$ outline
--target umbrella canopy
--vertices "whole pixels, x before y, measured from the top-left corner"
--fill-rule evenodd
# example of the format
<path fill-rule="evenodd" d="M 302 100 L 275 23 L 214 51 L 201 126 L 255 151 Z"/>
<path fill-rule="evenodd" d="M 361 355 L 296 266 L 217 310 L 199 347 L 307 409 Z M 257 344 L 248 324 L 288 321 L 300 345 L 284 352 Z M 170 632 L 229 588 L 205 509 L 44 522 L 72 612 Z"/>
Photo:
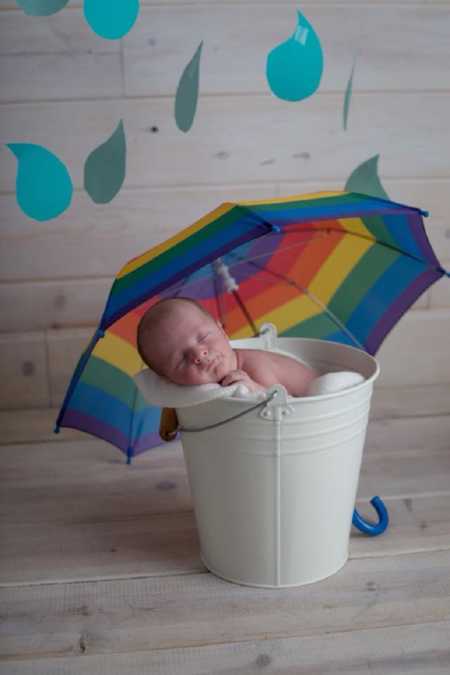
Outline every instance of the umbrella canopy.
<path fill-rule="evenodd" d="M 356 193 L 329 192 L 260 201 L 223 204 L 174 236 L 130 261 L 119 273 L 114 282 L 99 326 L 76 368 L 57 421 L 56 431 L 62 426 L 80 429 L 109 441 L 130 457 L 161 443 L 158 433 L 160 410 L 146 404 L 132 379 L 144 366 L 136 349 L 137 326 L 144 312 L 160 298 L 182 296 L 198 300 L 212 315 L 221 320 L 230 338 L 249 337 L 264 323 L 275 323 L 280 336 L 312 337 L 346 343 L 375 353 L 386 335 L 412 303 L 433 283 L 447 273 L 439 264 L 426 235 L 420 209 Z"/>

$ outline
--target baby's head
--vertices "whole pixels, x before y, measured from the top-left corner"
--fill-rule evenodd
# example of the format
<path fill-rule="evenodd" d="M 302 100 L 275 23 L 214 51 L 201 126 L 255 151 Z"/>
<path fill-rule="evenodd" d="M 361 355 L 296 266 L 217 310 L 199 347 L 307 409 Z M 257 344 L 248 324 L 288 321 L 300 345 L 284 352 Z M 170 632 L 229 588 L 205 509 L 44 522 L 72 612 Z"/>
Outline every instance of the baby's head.
<path fill-rule="evenodd" d="M 155 372 L 178 384 L 195 385 L 221 381 L 226 374 L 237 367 L 236 356 L 221 325 L 205 310 L 196 302 L 187 298 L 163 299 L 150 308 L 143 316 L 138 326 L 137 347 L 142 360 Z"/>

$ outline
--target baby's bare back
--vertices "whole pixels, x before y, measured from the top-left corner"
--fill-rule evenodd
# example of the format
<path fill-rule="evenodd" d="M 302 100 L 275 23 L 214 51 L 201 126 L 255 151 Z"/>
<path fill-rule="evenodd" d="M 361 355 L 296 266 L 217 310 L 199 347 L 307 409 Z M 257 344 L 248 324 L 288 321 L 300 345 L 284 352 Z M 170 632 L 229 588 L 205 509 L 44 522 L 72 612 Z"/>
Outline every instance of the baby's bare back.
<path fill-rule="evenodd" d="M 264 387 L 268 387 L 274 384 L 282 384 L 291 396 L 300 396 L 304 395 L 311 381 L 317 377 L 318 373 L 308 366 L 288 356 L 269 351 L 246 349 L 236 349 L 235 351 L 238 358 L 239 367 L 247 373 L 251 379 Z"/>

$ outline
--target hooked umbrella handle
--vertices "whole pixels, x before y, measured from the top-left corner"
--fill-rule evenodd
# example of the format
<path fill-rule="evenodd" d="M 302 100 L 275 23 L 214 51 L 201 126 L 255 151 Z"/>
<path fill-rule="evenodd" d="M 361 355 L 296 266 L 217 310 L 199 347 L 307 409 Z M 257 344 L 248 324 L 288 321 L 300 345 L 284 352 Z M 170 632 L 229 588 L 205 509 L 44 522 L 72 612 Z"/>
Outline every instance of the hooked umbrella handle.
<path fill-rule="evenodd" d="M 387 529 L 389 522 L 389 518 L 387 509 L 380 497 L 376 496 L 372 498 L 370 502 L 376 511 L 378 516 L 378 523 L 373 523 L 362 518 L 356 509 L 354 509 L 352 521 L 352 524 L 361 531 L 371 536 L 376 536 L 382 534 Z"/>

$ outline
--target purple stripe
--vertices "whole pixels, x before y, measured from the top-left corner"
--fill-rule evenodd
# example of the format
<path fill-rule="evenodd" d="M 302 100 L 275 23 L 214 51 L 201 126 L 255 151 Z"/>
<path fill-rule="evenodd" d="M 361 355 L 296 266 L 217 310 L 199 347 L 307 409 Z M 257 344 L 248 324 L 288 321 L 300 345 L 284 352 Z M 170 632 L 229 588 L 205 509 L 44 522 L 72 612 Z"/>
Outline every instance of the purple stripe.
<path fill-rule="evenodd" d="M 113 314 L 108 315 L 108 310 L 110 302 L 113 297 L 112 291 L 106 307 L 101 322 L 102 328 L 106 330 L 110 326 L 127 313 L 140 305 L 151 297 L 160 293 L 213 260 L 219 257 L 252 239 L 262 236 L 268 232 L 261 231 L 261 227 L 255 228 L 216 249 L 214 249 L 202 258 L 183 268 L 171 277 L 164 280 L 155 286 L 142 292 L 137 296 L 133 296 L 127 303 L 119 304 Z"/>
<path fill-rule="evenodd" d="M 155 432 L 151 432 L 139 438 L 136 443 L 133 452 L 133 456 L 141 453 L 145 451 L 161 445 L 166 445 L 167 443 L 161 439 L 159 433 Z M 178 434 L 175 440 L 179 440 Z"/>
<path fill-rule="evenodd" d="M 426 289 L 436 281 L 443 276 L 443 272 L 435 270 L 428 270 L 416 278 L 416 280 L 401 294 L 377 323 L 366 341 L 365 345 L 366 349 L 373 356 L 388 333 L 411 305 Z"/>
<path fill-rule="evenodd" d="M 413 236 L 425 259 L 430 263 L 440 268 L 440 264 L 429 241 L 423 222 L 421 215 L 417 213 L 407 215 L 407 221 Z"/>
<path fill-rule="evenodd" d="M 129 442 L 128 438 L 120 431 L 102 422 L 98 419 L 71 409 L 67 409 L 60 423 L 60 427 L 67 427 L 81 430 L 110 442 L 126 454 L 128 448 Z"/>
<path fill-rule="evenodd" d="M 270 240 L 266 237 L 261 237 L 250 243 L 246 242 L 241 246 L 249 246 L 244 255 L 240 253 L 242 260 L 238 257 L 232 255 L 239 251 L 240 247 L 238 247 L 232 251 L 224 254 L 222 258 L 228 267 L 232 276 L 238 285 L 247 280 L 249 276 L 255 276 L 255 267 L 250 265 L 246 260 L 254 257 L 258 257 L 258 265 L 268 265 L 267 257 L 276 254 L 280 245 L 284 239 L 284 236 L 278 237 L 272 235 Z M 214 285 L 214 271 L 211 264 L 209 272 L 201 277 L 197 278 L 193 275 L 192 281 L 188 280 L 182 287 L 183 292 L 186 291 L 188 295 L 195 297 L 195 299 L 209 299 L 214 298 L 216 291 Z M 265 258 L 261 259 L 264 254 Z"/>

